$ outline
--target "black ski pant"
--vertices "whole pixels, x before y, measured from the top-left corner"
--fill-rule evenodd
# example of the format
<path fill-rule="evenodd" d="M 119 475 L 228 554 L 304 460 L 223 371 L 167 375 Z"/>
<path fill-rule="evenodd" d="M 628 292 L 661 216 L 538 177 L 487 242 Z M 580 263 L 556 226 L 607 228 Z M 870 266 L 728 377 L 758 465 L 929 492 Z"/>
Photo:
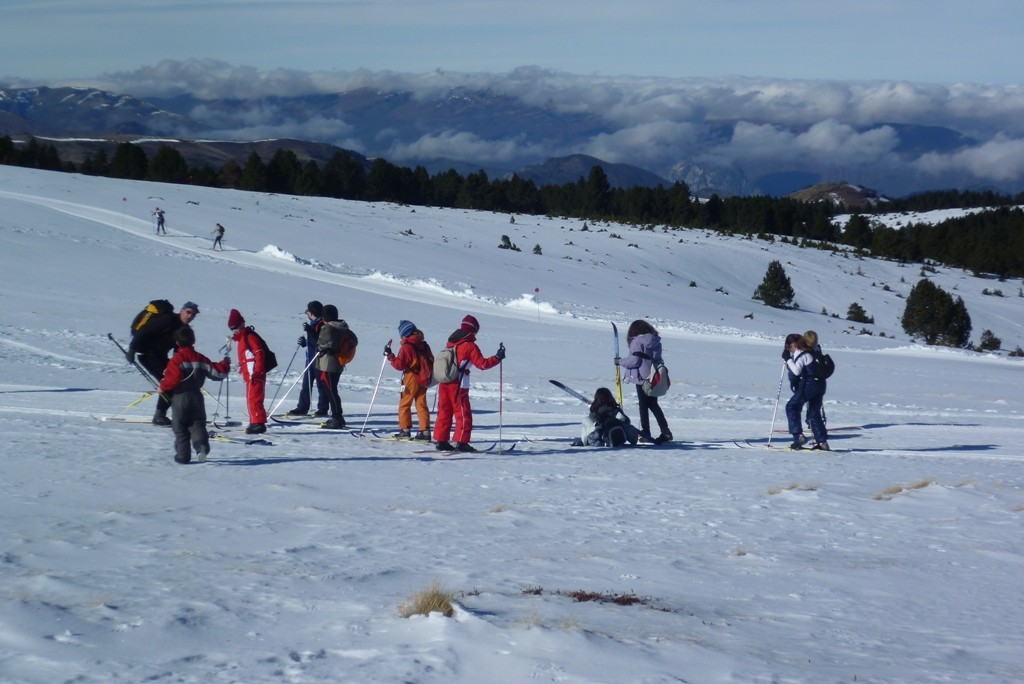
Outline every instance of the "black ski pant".
<path fill-rule="evenodd" d="M 206 426 L 207 419 L 204 400 L 200 390 L 172 393 L 172 428 L 175 438 L 175 460 L 179 463 L 190 463 L 193 451 L 201 448 L 209 452 L 209 436 Z"/>
<path fill-rule="evenodd" d="M 654 437 L 650 430 L 650 415 L 653 413 L 662 435 L 670 432 L 664 413 L 660 406 L 656 397 L 650 397 L 643 389 L 643 385 L 637 384 L 638 407 L 640 419 L 641 432 L 648 437 Z"/>
<path fill-rule="evenodd" d="M 162 355 L 150 353 L 140 353 L 137 357 L 138 363 L 153 376 L 157 383 L 162 379 L 169 360 L 166 353 Z M 165 414 L 171 403 L 160 394 L 158 393 L 156 411 L 159 414 Z"/>
<path fill-rule="evenodd" d="M 317 405 L 316 412 L 322 415 L 326 415 L 330 409 L 330 403 L 328 394 L 330 390 L 324 386 L 320 372 L 311 367 L 304 373 L 301 390 L 296 408 L 298 412 L 303 413 L 308 412 L 312 403 L 312 388 L 314 384 L 317 389 Z M 307 364 L 313 360 L 307 358 Z"/>
<path fill-rule="evenodd" d="M 342 406 L 338 388 L 341 372 L 336 373 L 332 373 L 325 371 L 321 371 L 322 387 L 326 388 L 332 417 L 339 419 L 343 419 Z"/>

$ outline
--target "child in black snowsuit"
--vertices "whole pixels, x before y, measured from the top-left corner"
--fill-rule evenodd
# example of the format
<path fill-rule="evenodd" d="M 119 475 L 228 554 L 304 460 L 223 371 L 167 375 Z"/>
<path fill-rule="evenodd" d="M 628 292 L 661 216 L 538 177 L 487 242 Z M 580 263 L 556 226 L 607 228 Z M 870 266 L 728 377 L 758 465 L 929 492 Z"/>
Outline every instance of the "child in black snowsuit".
<path fill-rule="evenodd" d="M 582 424 L 580 439 L 573 443 L 574 446 L 608 446 L 617 447 L 636 444 L 640 433 L 630 422 L 617 403 L 610 389 L 602 387 L 595 391 L 594 399 L 590 406 L 590 412 Z"/>
<path fill-rule="evenodd" d="M 201 391 L 206 377 L 219 381 L 227 377 L 230 371 L 230 361 L 227 356 L 216 364 L 194 349 L 195 335 L 190 326 L 182 326 L 174 334 L 177 350 L 169 362 L 159 386 L 160 393 L 165 395 L 169 393 L 172 410 L 172 427 L 175 437 L 175 462 L 185 465 L 191 461 L 191 450 L 195 449 L 199 463 L 205 461 L 210 449 L 206 421 L 205 403 Z"/>

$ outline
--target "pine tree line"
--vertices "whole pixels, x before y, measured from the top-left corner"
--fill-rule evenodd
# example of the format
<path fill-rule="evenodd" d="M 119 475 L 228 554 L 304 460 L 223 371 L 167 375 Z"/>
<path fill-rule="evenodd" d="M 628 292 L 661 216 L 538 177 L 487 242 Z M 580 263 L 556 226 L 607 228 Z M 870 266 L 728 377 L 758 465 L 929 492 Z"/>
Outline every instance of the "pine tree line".
<path fill-rule="evenodd" d="M 180 153 L 171 146 L 162 146 L 150 157 L 137 144 L 119 143 L 109 158 L 102 148 L 77 166 L 61 160 L 54 146 L 31 139 L 23 146 L 15 146 L 9 136 L 0 137 L 0 163 L 129 179 L 366 201 L 389 201 L 407 204 L 616 221 L 644 226 L 697 227 L 760 237 L 781 236 L 796 240 L 849 245 L 872 256 L 910 262 L 928 260 L 1003 277 L 1024 276 L 1024 211 L 1010 205 L 1024 203 L 1024 192 L 1015 199 L 989 192 L 949 191 L 926 193 L 885 205 L 885 211 L 980 205 L 1000 207 L 931 225 L 917 224 L 895 229 L 872 224 L 868 215 L 855 213 L 841 229 L 832 218 L 846 209 L 826 202 L 810 204 L 787 198 L 713 196 L 706 201 L 693 201 L 685 183 L 678 182 L 669 187 L 611 188 L 604 170 L 598 165 L 574 183 L 541 186 L 515 175 L 505 179 L 492 179 L 482 170 L 464 176 L 452 169 L 432 176 L 421 165 L 409 170 L 377 157 L 367 168 L 362 160 L 341 150 L 322 166 L 313 160 L 301 161 L 293 151 L 280 148 L 267 163 L 253 151 L 242 165 L 232 159 L 216 169 L 209 165 L 190 168 Z"/>

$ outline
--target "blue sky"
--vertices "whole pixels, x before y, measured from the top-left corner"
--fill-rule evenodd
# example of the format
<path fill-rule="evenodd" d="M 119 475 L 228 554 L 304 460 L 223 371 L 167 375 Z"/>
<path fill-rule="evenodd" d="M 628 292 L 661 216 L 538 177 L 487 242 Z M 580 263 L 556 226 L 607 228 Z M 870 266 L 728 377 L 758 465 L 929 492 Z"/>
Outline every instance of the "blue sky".
<path fill-rule="evenodd" d="M 860 0 L 851 3 L 826 0 L 561 0 L 325 0 L 317 2 L 262 0 L 17 0 L 0 2 L 0 79 L 61 80 L 128 71 L 169 59 L 210 58 L 260 70 L 347 71 L 362 69 L 416 73 L 441 71 L 501 73 L 528 65 L 576 74 L 653 76 L 675 78 L 741 76 L 788 79 L 891 80 L 932 83 L 1019 83 L 1024 4 L 1018 0 Z"/>

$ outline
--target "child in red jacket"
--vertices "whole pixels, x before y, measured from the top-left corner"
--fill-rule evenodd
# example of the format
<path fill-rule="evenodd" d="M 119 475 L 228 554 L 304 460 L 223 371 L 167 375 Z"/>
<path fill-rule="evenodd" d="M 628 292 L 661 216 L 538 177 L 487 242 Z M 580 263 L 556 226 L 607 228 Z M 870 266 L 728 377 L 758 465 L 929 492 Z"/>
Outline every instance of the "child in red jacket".
<path fill-rule="evenodd" d="M 434 437 L 437 451 L 448 451 L 473 452 L 477 451 L 470 444 L 473 421 L 469 397 L 470 379 L 470 365 L 482 370 L 490 369 L 501 363 L 505 356 L 504 346 L 500 346 L 496 354 L 490 357 L 484 357 L 476 343 L 476 334 L 479 330 L 479 324 L 476 318 L 468 314 L 462 321 L 460 328 L 448 337 L 447 347 L 454 347 L 460 372 L 457 381 L 438 384 L 438 405 L 434 431 Z M 455 447 L 449 442 L 453 421 L 456 425 L 454 433 L 456 443 Z"/>
<path fill-rule="evenodd" d="M 230 373 L 230 361 L 226 355 L 222 361 L 214 363 L 193 348 L 195 341 L 194 331 L 188 326 L 182 326 L 174 334 L 177 350 L 169 362 L 159 386 L 159 392 L 164 395 L 169 394 L 172 411 L 172 427 L 175 437 L 175 462 L 185 465 L 191 461 L 191 449 L 196 450 L 198 463 L 205 461 L 210 449 L 206 421 L 205 403 L 201 391 L 206 377 L 220 382 Z"/>
<path fill-rule="evenodd" d="M 229 314 L 228 325 L 232 332 L 232 338 L 237 344 L 239 369 L 245 383 L 249 423 L 245 430 L 246 434 L 256 434 L 265 433 L 267 417 L 264 405 L 267 373 L 265 363 L 264 346 L 262 339 L 251 326 L 247 327 L 244 318 L 237 309 L 232 309 Z"/>
<path fill-rule="evenodd" d="M 399 432 L 394 436 L 398 439 L 412 439 L 426 441 L 430 441 L 430 415 L 426 396 L 432 375 L 433 353 L 421 332 L 411 321 L 401 320 L 398 328 L 401 339 L 401 345 L 397 356 L 393 353 L 389 344 L 385 349 L 385 353 L 393 368 L 403 372 L 402 381 L 403 387 L 398 410 Z M 419 431 L 414 437 L 412 433 L 412 405 L 415 405 L 418 419 Z"/>

